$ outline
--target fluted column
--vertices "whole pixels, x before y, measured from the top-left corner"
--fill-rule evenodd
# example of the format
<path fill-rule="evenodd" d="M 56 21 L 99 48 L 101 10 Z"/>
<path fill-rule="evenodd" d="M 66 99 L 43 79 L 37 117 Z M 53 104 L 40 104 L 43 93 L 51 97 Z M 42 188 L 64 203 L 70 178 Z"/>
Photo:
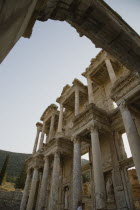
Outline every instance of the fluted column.
<path fill-rule="evenodd" d="M 33 208 L 34 203 L 35 199 L 35 196 L 37 184 L 39 173 L 38 168 L 34 168 L 32 180 L 31 187 L 30 191 L 29 196 L 27 207 L 27 210 L 32 210 Z"/>
<path fill-rule="evenodd" d="M 106 58 L 105 61 L 108 73 L 112 84 L 116 81 L 117 77 L 116 79 L 116 75 L 114 71 L 113 67 L 109 58 Z"/>
<path fill-rule="evenodd" d="M 79 89 L 76 88 L 75 93 L 75 116 L 79 114 Z"/>
<path fill-rule="evenodd" d="M 25 184 L 22 198 L 20 206 L 20 210 L 25 210 L 26 208 L 28 197 L 29 193 L 29 189 L 32 175 L 31 174 L 31 170 L 28 170 Z"/>
<path fill-rule="evenodd" d="M 133 159 L 136 169 L 137 175 L 140 183 L 140 137 L 138 133 L 137 129 L 133 120 L 130 112 L 127 106 L 125 101 L 123 101 L 119 106 L 121 113 L 123 121 L 127 136 L 130 147 L 130 148 L 132 155 Z"/>
<path fill-rule="evenodd" d="M 46 122 L 44 120 L 43 125 L 41 136 L 39 145 L 39 149 L 41 149 L 43 147 L 43 143 L 44 139 L 46 126 Z"/>
<path fill-rule="evenodd" d="M 94 98 L 93 93 L 92 82 L 90 76 L 87 77 L 88 91 L 88 96 L 89 104 L 92 103 L 94 103 Z"/>
<path fill-rule="evenodd" d="M 49 210 L 56 210 L 57 208 L 58 200 L 59 184 L 60 168 L 60 154 L 59 152 L 55 152 L 54 157 L 53 169 L 52 174 L 51 189 L 50 193 L 49 206 Z"/>
<path fill-rule="evenodd" d="M 106 204 L 105 187 L 104 177 L 103 173 L 102 164 L 101 152 L 100 148 L 99 135 L 98 130 L 96 126 L 92 126 L 90 127 L 91 135 L 91 142 L 92 148 L 93 166 L 94 181 L 95 189 L 95 194 L 96 208 L 97 210 L 101 209 L 105 209 Z"/>
<path fill-rule="evenodd" d="M 58 128 L 58 133 L 61 133 L 62 132 L 63 120 L 63 106 L 64 105 L 60 104 L 60 111 L 59 115 Z"/>
<path fill-rule="evenodd" d="M 45 205 L 47 197 L 46 198 L 47 194 L 47 187 L 48 183 L 49 169 L 49 159 L 46 155 L 45 159 L 45 163 L 44 166 L 43 175 L 41 183 L 41 187 L 39 197 L 39 201 L 38 210 L 40 210 L 45 209 Z"/>
<path fill-rule="evenodd" d="M 55 118 L 55 114 L 52 114 L 51 119 L 50 127 L 49 134 L 49 141 L 53 136 L 54 132 L 54 128 Z"/>
<path fill-rule="evenodd" d="M 73 210 L 77 210 L 78 202 L 79 201 L 82 199 L 82 182 L 81 175 L 82 177 L 81 170 L 81 145 L 79 137 L 75 137 L 74 140 L 74 146 L 73 163 Z"/>
<path fill-rule="evenodd" d="M 35 141 L 33 150 L 32 154 L 36 153 L 37 148 L 38 144 L 39 137 L 40 131 L 38 127 L 37 126 L 37 131 Z"/>

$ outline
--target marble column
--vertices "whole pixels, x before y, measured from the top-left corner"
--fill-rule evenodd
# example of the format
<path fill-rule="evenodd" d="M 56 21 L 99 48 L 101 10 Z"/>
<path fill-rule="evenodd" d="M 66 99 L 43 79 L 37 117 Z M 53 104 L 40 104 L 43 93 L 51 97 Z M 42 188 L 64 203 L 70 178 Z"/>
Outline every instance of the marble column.
<path fill-rule="evenodd" d="M 22 198 L 20 206 L 20 210 L 25 210 L 26 208 L 28 197 L 29 193 L 29 189 L 32 175 L 31 172 L 31 170 L 28 170 L 25 184 Z"/>
<path fill-rule="evenodd" d="M 133 120 L 130 112 L 127 106 L 125 101 L 123 101 L 119 106 L 121 113 L 123 121 L 127 136 L 130 147 L 130 148 L 132 155 L 136 170 L 139 181 L 140 183 L 140 137 L 138 133 L 137 129 Z"/>
<path fill-rule="evenodd" d="M 49 134 L 49 140 L 53 137 L 54 131 L 55 118 L 55 114 L 52 114 L 51 119 L 50 127 Z"/>
<path fill-rule="evenodd" d="M 60 104 L 60 111 L 59 115 L 58 128 L 58 133 L 62 133 L 63 119 L 63 106 L 64 105 Z"/>
<path fill-rule="evenodd" d="M 35 200 L 35 196 L 36 190 L 38 179 L 39 173 L 38 168 L 34 168 L 32 180 L 31 187 L 30 191 L 29 196 L 27 207 L 27 209 L 25 210 L 32 210 L 34 205 Z"/>
<path fill-rule="evenodd" d="M 117 78 L 116 77 L 113 67 L 109 58 L 107 58 L 106 57 L 105 62 L 109 76 L 112 84 L 116 81 Z"/>
<path fill-rule="evenodd" d="M 43 175 L 41 183 L 41 187 L 40 191 L 39 200 L 38 210 L 40 210 L 45 209 L 45 205 L 47 197 L 46 198 L 47 194 L 47 187 L 48 183 L 49 169 L 49 159 L 47 155 L 45 158 L 45 162 L 44 166 Z"/>
<path fill-rule="evenodd" d="M 51 189 L 50 193 L 49 206 L 49 210 L 56 210 L 57 208 L 58 201 L 59 189 L 59 184 L 60 168 L 60 154 L 59 152 L 55 152 L 54 157 L 53 169 L 52 174 Z"/>
<path fill-rule="evenodd" d="M 77 210 L 78 202 L 79 201 L 81 201 L 82 197 L 82 182 L 81 175 L 82 177 L 81 168 L 81 146 L 80 139 L 79 137 L 75 137 L 74 140 L 74 146 L 73 163 L 73 210 Z"/>
<path fill-rule="evenodd" d="M 37 149 L 39 137 L 40 131 L 38 127 L 37 126 L 37 131 L 35 141 L 33 150 L 32 154 L 35 154 Z"/>
<path fill-rule="evenodd" d="M 44 120 L 43 125 L 41 136 L 39 145 L 39 149 L 41 149 L 43 147 L 43 143 L 44 139 L 46 126 L 46 122 Z"/>
<path fill-rule="evenodd" d="M 90 127 L 91 135 L 91 144 L 92 148 L 93 166 L 94 183 L 95 189 L 95 195 L 96 209 L 105 209 L 106 204 L 105 187 L 104 177 L 103 172 L 102 163 L 101 152 L 100 148 L 99 135 L 98 130 L 96 126 L 92 126 Z"/>
<path fill-rule="evenodd" d="M 90 76 L 87 77 L 88 91 L 88 96 L 89 104 L 92 103 L 94 103 L 94 97 L 93 93 L 92 82 Z"/>
<path fill-rule="evenodd" d="M 79 114 L 79 89 L 76 89 L 75 92 L 75 116 Z"/>

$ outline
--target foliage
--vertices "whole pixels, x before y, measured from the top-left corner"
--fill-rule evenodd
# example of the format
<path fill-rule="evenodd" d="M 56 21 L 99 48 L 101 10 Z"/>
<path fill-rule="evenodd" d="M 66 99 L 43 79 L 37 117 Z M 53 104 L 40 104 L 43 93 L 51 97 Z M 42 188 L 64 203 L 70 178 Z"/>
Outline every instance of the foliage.
<path fill-rule="evenodd" d="M 21 189 L 25 189 L 24 188 L 26 177 L 26 165 L 24 164 L 22 169 L 19 175 L 16 180 L 15 184 L 15 188 Z"/>
<path fill-rule="evenodd" d="M 86 171 L 84 174 L 82 174 L 83 183 L 90 182 L 90 171 Z"/>
<path fill-rule="evenodd" d="M 8 164 L 9 159 L 9 155 L 7 154 L 2 168 L 0 174 L 0 186 L 3 182 L 5 178 L 6 180 L 6 172 Z"/>
<path fill-rule="evenodd" d="M 1 172 L 6 156 L 9 155 L 9 159 L 6 171 L 6 180 L 7 182 L 11 182 L 15 183 L 17 179 L 17 177 L 19 177 L 21 172 L 26 159 L 30 157 L 30 154 L 18 153 L 11 152 L 0 150 L 0 170 Z"/>

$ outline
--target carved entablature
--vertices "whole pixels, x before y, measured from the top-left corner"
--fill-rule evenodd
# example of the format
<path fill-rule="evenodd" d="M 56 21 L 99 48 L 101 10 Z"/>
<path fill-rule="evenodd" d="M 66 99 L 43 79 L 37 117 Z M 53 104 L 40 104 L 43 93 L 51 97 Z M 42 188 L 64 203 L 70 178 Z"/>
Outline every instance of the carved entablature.
<path fill-rule="evenodd" d="M 69 110 L 73 111 L 75 106 L 75 92 L 78 91 L 79 93 L 79 98 L 80 104 L 86 103 L 85 102 L 85 100 L 87 100 L 88 91 L 87 90 L 87 86 L 85 86 L 82 82 L 77 79 L 73 79 L 75 80 L 71 83 L 74 85 L 71 86 L 67 85 L 64 87 L 60 97 L 55 100 L 59 103 L 64 105 L 62 106 L 67 109 L 68 110 Z"/>
<path fill-rule="evenodd" d="M 88 77 L 89 75 L 93 75 L 94 74 L 98 71 L 99 72 L 101 66 L 104 62 L 105 58 L 106 58 L 107 54 L 105 51 L 101 50 L 97 56 L 95 58 L 91 59 L 91 63 L 87 69 L 86 67 L 86 71 L 82 73 L 83 76 Z M 102 71 L 101 72 L 102 74 Z"/>
<path fill-rule="evenodd" d="M 134 73 L 130 73 L 130 72 L 128 73 L 124 76 L 117 80 L 114 84 L 111 91 L 111 98 L 118 104 L 120 104 L 122 99 L 126 99 L 126 100 L 134 94 L 139 91 L 140 91 L 140 76 Z"/>
<path fill-rule="evenodd" d="M 65 96 L 65 94 L 66 96 L 69 91 L 71 87 L 71 86 L 67 84 L 68 85 L 65 85 L 62 91 L 61 96 L 56 99 L 57 102 L 60 103 L 61 103 L 62 100 Z"/>
<path fill-rule="evenodd" d="M 74 132 L 80 128 L 84 126 L 89 124 L 90 121 L 98 122 L 98 125 L 102 125 L 106 127 L 110 127 L 109 126 L 108 114 L 103 110 L 99 108 L 94 104 L 89 104 L 85 110 L 86 111 L 84 111 L 80 114 L 74 118 L 73 123 L 73 132 Z"/>
<path fill-rule="evenodd" d="M 72 83 L 74 87 L 75 86 L 80 87 L 86 90 L 87 88 L 81 81 L 75 78 Z"/>
<path fill-rule="evenodd" d="M 42 130 L 43 124 L 39 122 L 37 122 L 36 125 L 37 129 L 41 132 Z"/>
<path fill-rule="evenodd" d="M 46 143 L 44 151 L 44 155 L 49 155 L 47 156 L 52 155 L 55 153 L 55 152 L 57 148 L 57 145 L 56 138 L 54 138 L 52 139 Z"/>
<path fill-rule="evenodd" d="M 68 85 L 65 85 L 62 91 L 61 95 L 63 95 L 69 90 L 71 86 L 67 84 Z"/>
<path fill-rule="evenodd" d="M 58 139 L 57 140 L 57 146 L 62 155 L 67 156 L 72 156 L 73 150 L 73 144 L 70 139 L 64 138 L 63 137 Z"/>
<path fill-rule="evenodd" d="M 58 108 L 55 104 L 51 104 L 51 105 L 47 107 L 47 108 L 43 113 L 40 119 L 40 120 L 44 121 L 45 119 L 45 122 L 48 118 L 48 116 L 49 116 L 54 112 L 56 112 Z"/>
<path fill-rule="evenodd" d="M 71 156 L 72 154 L 73 148 L 73 144 L 70 139 L 68 139 L 64 137 L 59 137 L 61 138 L 55 138 L 51 140 L 47 143 L 45 147 L 44 154 L 45 155 L 51 156 L 52 155 L 57 151 L 59 151 L 62 155 L 67 156 Z"/>
<path fill-rule="evenodd" d="M 43 168 L 44 164 L 44 160 L 43 157 L 44 157 L 42 153 L 36 153 L 36 154 L 32 156 L 26 160 L 26 164 L 28 165 L 28 169 L 33 169 L 37 167 L 38 168 Z"/>
<path fill-rule="evenodd" d="M 133 159 L 131 156 L 130 158 L 124 159 L 119 161 L 120 166 L 121 168 L 128 167 L 126 168 L 130 167 L 134 167 L 134 164 Z"/>
<path fill-rule="evenodd" d="M 111 126 L 112 131 L 117 131 L 123 133 L 125 131 L 123 122 L 122 117 L 120 111 L 120 110 L 117 106 L 117 108 L 113 110 L 113 111 L 109 113 L 109 119 Z"/>

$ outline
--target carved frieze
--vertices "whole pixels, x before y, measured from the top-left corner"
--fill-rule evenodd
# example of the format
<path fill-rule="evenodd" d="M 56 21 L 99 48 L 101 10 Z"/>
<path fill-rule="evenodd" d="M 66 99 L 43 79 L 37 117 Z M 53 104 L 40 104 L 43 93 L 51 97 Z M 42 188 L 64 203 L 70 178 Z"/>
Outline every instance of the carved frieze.
<path fill-rule="evenodd" d="M 38 168 L 42 168 L 44 164 L 44 160 L 43 157 L 44 157 L 42 153 L 36 153 L 35 155 L 29 158 L 26 162 L 27 166 L 28 164 L 28 169 L 32 168 L 33 169 L 37 167 Z"/>
<path fill-rule="evenodd" d="M 73 144 L 70 139 L 65 138 L 61 137 L 59 138 L 55 138 L 48 142 L 46 145 L 44 152 L 45 155 L 53 155 L 55 151 L 60 151 L 61 154 L 67 155 L 71 155 L 72 153 L 73 148 Z"/>
<path fill-rule="evenodd" d="M 119 79 L 115 82 L 113 88 L 112 86 L 111 94 L 111 98 L 116 102 L 118 102 L 121 98 L 126 97 L 126 95 L 131 93 L 136 87 L 139 87 L 140 90 L 140 76 L 136 74 L 133 73 L 133 74 L 129 72 L 130 73 L 128 73 L 124 76 Z"/>
<path fill-rule="evenodd" d="M 93 104 L 89 104 L 85 110 L 86 111 L 84 111 L 79 115 L 74 118 L 73 123 L 73 132 L 75 132 L 75 131 L 89 123 L 89 122 L 93 120 L 100 123 L 98 124 L 101 125 L 101 124 L 107 126 L 109 126 L 108 114 L 103 110 L 97 107 Z"/>

